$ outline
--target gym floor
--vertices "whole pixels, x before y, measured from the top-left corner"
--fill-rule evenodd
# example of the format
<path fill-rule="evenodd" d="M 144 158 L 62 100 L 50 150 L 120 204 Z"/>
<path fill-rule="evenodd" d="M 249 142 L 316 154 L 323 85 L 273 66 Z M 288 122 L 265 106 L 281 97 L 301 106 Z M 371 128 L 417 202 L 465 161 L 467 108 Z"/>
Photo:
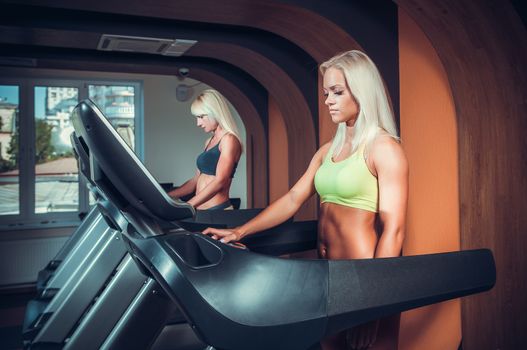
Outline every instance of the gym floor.
<path fill-rule="evenodd" d="M 36 291 L 34 287 L 26 287 L 21 289 L 6 291 L 0 291 L 0 350 L 5 350 L 22 349 L 22 327 L 26 305 L 29 300 L 36 297 Z"/>

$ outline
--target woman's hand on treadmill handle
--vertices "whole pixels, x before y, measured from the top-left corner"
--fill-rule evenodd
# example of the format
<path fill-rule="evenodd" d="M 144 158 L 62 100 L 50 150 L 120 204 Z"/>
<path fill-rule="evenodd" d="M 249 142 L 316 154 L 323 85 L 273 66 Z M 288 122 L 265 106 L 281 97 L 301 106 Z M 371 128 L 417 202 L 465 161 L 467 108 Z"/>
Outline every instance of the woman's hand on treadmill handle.
<path fill-rule="evenodd" d="M 203 234 L 209 235 L 214 239 L 219 240 L 223 243 L 227 243 L 233 241 L 238 241 L 242 238 L 242 234 L 236 229 L 238 228 L 228 229 L 223 229 L 211 228 L 209 227 L 203 231 Z"/>

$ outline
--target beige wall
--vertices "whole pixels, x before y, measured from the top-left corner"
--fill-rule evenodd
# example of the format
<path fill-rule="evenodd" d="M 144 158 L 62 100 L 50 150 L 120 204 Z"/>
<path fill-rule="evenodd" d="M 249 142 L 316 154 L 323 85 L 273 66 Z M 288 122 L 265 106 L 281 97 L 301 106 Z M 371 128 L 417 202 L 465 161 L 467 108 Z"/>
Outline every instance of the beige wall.
<path fill-rule="evenodd" d="M 408 157 L 410 166 L 410 186 L 407 234 L 403 250 L 405 255 L 412 255 L 460 250 L 459 211 L 456 116 L 450 86 L 445 72 L 436 52 L 422 31 L 403 10 L 399 8 L 399 46 L 401 131 L 402 143 Z M 400 334 L 400 349 L 405 350 L 417 349 L 438 350 L 458 349 L 461 337 L 460 300 L 454 300 L 406 312 L 402 315 Z"/>
<path fill-rule="evenodd" d="M 196 119 L 190 114 L 190 106 L 193 100 L 201 91 L 210 87 L 202 83 L 193 87 L 194 92 L 191 99 L 185 102 L 176 101 L 175 94 L 177 85 L 182 82 L 175 77 L 169 76 L 143 76 L 145 120 L 144 132 L 145 138 L 145 164 L 159 182 L 172 182 L 179 185 L 195 175 L 196 169 L 195 161 L 197 156 L 203 151 L 205 141 L 209 136 L 196 126 Z M 246 170 L 246 153 L 244 152 L 241 157 L 231 187 L 230 196 L 241 198 L 241 207 L 246 208 L 247 179 Z M 241 135 L 242 140 L 247 139 L 244 125 L 235 109 L 229 104 L 232 113 Z M 187 78 L 183 83 L 192 86 L 199 82 Z M 244 150 L 246 145 L 244 140 Z"/>

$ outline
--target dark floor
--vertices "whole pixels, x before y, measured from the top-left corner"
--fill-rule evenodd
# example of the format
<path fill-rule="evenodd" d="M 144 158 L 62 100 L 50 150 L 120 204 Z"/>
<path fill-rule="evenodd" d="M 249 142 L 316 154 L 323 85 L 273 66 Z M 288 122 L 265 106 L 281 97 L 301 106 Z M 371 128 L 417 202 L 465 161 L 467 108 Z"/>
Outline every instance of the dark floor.
<path fill-rule="evenodd" d="M 26 287 L 7 291 L 0 291 L 0 350 L 15 349 L 22 349 L 22 339 L 21 335 L 22 331 L 22 326 L 26 305 L 28 301 L 36 297 L 36 291 L 34 287 Z"/>

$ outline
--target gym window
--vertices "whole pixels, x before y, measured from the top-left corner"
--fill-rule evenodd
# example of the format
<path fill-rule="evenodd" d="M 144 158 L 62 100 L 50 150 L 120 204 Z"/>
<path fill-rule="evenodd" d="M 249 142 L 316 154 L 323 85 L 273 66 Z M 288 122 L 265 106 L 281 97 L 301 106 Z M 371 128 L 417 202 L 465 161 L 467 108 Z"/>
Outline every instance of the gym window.
<path fill-rule="evenodd" d="M 142 83 L 135 81 L 104 81 L 41 79 L 24 79 L 0 80 L 0 230 L 10 230 L 59 226 L 73 226 L 78 224 L 83 214 L 88 212 L 93 203 L 84 177 L 79 175 L 69 138 L 73 128 L 70 121 L 70 113 L 79 101 L 88 98 L 95 102 L 107 117 L 116 130 L 135 151 L 142 160 L 143 119 L 142 112 Z"/>

